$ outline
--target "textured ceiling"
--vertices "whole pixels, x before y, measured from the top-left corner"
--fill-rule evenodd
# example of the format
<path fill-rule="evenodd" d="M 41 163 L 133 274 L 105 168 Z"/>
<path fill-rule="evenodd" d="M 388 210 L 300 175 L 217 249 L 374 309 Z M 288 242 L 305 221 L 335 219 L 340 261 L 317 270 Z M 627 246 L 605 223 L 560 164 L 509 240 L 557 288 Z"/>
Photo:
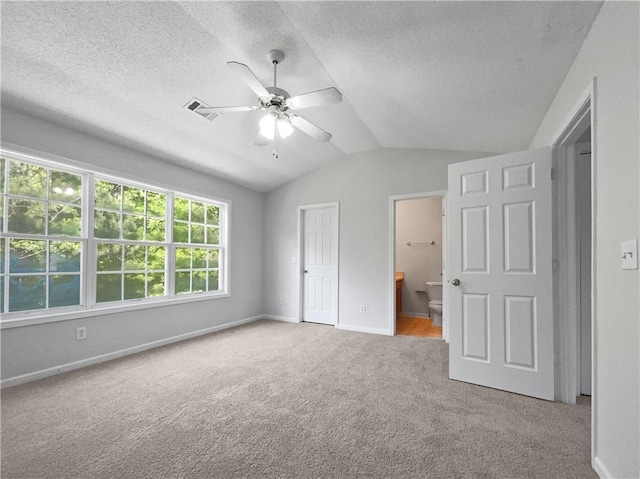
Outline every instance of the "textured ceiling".
<path fill-rule="evenodd" d="M 383 147 L 445 149 L 503 152 L 526 148 L 574 59 L 602 2 L 73 2 L 1 2 L 2 29 L 2 100 L 5 105 L 198 170 L 205 171 L 260 191 L 268 191 L 303 174 L 352 153 Z M 253 146 L 262 112 L 225 114 L 210 122 L 182 107 L 194 96 L 214 106 L 256 105 L 257 97 L 225 64 L 232 60 L 247 64 L 266 87 L 272 84 L 272 67 L 267 56 L 269 49 L 282 49 L 287 56 L 278 69 L 278 85 L 293 95 L 335 86 L 344 94 L 343 103 L 299 111 L 301 115 L 334 135 L 330 143 L 318 143 L 298 131 L 280 145 L 280 158 L 271 157 L 271 147 Z"/>

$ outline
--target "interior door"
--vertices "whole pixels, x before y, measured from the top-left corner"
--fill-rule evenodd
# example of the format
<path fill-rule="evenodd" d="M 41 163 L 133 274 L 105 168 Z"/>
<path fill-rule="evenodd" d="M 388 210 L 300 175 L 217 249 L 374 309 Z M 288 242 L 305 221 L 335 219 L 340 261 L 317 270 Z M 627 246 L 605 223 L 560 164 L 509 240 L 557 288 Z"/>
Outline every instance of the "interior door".
<path fill-rule="evenodd" d="M 304 262 L 303 260 L 304 293 L 303 321 L 335 325 L 337 320 L 338 276 L 338 217 L 337 206 L 306 209 L 303 212 Z"/>
<path fill-rule="evenodd" d="M 549 400 L 554 399 L 554 369 L 552 279 L 552 213 L 551 148 L 542 148 L 449 165 L 448 220 L 448 300 L 449 304 L 450 378 Z"/>

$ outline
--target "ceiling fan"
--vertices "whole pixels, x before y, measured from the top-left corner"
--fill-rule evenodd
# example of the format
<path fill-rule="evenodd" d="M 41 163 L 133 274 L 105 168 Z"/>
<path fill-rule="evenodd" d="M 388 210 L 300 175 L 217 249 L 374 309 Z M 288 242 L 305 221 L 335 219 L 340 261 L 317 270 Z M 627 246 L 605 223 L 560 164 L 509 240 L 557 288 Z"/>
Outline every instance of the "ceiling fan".
<path fill-rule="evenodd" d="M 269 56 L 274 68 L 273 87 L 264 87 L 247 65 L 233 61 L 226 63 L 258 96 L 258 105 L 254 106 L 226 107 L 212 107 L 194 97 L 184 107 L 211 121 L 218 116 L 225 113 L 245 112 L 259 110 L 263 110 L 268 113 L 260 121 L 260 130 L 255 144 L 259 146 L 266 145 L 269 140 L 283 139 L 291 135 L 294 127 L 316 140 L 322 142 L 327 142 L 331 139 L 332 135 L 300 116 L 291 112 L 307 108 L 342 102 L 342 94 L 334 87 L 323 89 L 292 97 L 288 92 L 276 86 L 277 74 L 277 65 L 282 62 L 285 56 L 281 50 L 270 50 Z M 278 152 L 273 152 L 276 157 Z"/>

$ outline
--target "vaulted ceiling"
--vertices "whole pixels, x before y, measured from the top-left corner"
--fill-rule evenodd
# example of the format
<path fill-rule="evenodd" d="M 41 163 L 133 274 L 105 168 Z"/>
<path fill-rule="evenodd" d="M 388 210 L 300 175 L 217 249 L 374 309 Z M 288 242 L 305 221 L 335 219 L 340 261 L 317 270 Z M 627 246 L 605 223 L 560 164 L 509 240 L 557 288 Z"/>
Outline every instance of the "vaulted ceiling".
<path fill-rule="evenodd" d="M 503 152 L 526 148 L 574 59 L 600 7 L 602 2 L 173 2 L 2 2 L 2 104 L 200 171 L 204 171 L 260 191 L 268 191 L 314 169 L 352 154 L 382 147 L 444 149 Z M 257 105 L 257 97 L 225 64 L 232 60 L 248 65 L 265 86 L 272 86 L 273 70 L 267 52 L 277 48 L 287 55 L 278 68 L 278 85 L 293 95 L 335 86 L 343 93 L 343 103 L 303 110 L 298 113 L 333 135 L 331 142 L 320 144 L 299 131 L 279 144 L 280 158 L 271 157 L 272 146 L 254 146 L 262 111 L 223 114 L 210 122 L 183 107 L 194 96 L 213 106 Z"/>

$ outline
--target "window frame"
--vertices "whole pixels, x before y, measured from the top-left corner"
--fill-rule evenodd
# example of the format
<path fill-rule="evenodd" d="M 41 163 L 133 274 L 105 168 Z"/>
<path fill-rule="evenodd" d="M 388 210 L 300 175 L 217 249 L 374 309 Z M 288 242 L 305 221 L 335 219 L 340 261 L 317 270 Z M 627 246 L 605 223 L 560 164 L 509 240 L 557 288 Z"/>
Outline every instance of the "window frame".
<path fill-rule="evenodd" d="M 0 155 L 7 160 L 5 166 L 7 173 L 10 160 L 25 162 L 82 176 L 83 188 L 81 206 L 82 222 L 80 242 L 82 246 L 80 274 L 81 290 L 80 305 L 11 312 L 2 312 L 1 329 L 119 313 L 176 304 L 225 298 L 230 296 L 229 243 L 231 201 L 220 197 L 205 196 L 200 193 L 116 172 L 91 165 L 91 169 L 81 162 L 21 147 L 4 145 L 0 150 Z M 219 290 L 175 294 L 175 249 L 185 244 L 173 242 L 173 216 L 175 195 L 219 207 L 219 243 L 215 247 L 219 252 Z M 108 240 L 94 237 L 94 223 L 95 205 L 94 196 L 96 179 L 166 194 L 165 241 Z M 96 303 L 97 261 L 97 243 L 107 243 L 165 246 L 165 295 L 108 302 Z M 0 235 L 1 240 L 9 243 L 8 239 L 26 236 L 35 239 L 34 235 L 11 233 L 3 229 Z M 43 235 L 36 239 L 62 241 L 70 237 Z M 1 195 L 0 207 L 4 207 L 8 191 Z M 9 299 L 8 287 L 0 294 L 5 294 L 5 302 Z M 9 278 L 8 263 L 2 277 Z M 8 218 L 3 217 L 4 226 L 8 226 Z M 8 247 L 4 255 L 9 255 Z M 189 246 L 198 247 L 198 243 Z"/>

